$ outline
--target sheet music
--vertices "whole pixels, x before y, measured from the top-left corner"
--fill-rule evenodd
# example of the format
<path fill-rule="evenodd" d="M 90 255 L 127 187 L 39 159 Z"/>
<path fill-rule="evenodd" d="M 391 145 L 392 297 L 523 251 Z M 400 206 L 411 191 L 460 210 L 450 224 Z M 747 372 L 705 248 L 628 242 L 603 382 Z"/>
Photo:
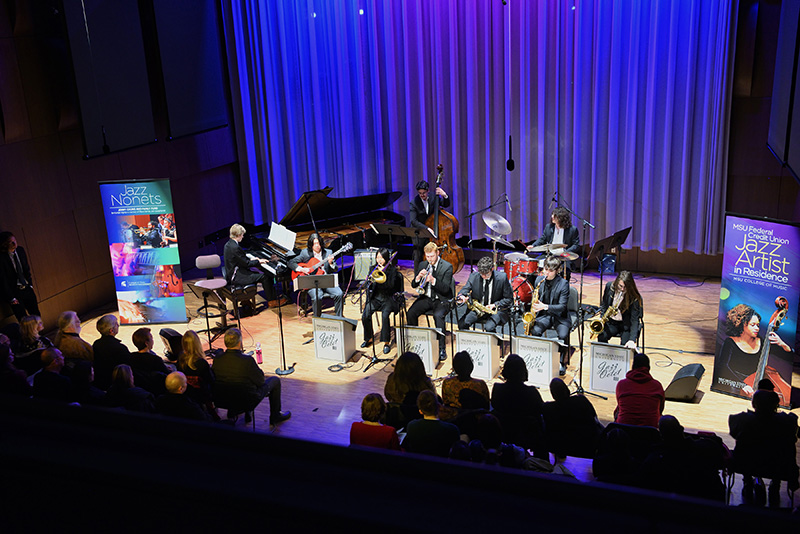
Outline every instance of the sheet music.
<path fill-rule="evenodd" d="M 273 243 L 288 251 L 293 250 L 296 237 L 296 233 L 290 230 L 284 226 L 276 222 L 272 222 L 268 239 Z"/>

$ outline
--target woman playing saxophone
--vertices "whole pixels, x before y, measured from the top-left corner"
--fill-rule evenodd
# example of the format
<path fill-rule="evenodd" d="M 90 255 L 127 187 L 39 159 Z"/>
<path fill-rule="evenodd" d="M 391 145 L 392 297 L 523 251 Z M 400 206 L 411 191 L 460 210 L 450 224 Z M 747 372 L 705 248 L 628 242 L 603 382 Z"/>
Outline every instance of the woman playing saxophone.
<path fill-rule="evenodd" d="M 598 341 L 607 343 L 610 338 L 618 336 L 622 339 L 620 344 L 633 349 L 637 349 L 637 341 L 641 325 L 643 306 L 642 298 L 636 286 L 634 279 L 629 271 L 621 271 L 614 281 L 607 283 L 598 316 L 603 317 L 611 309 L 610 315 L 605 322 L 602 330 L 598 336 Z M 616 306 L 616 311 L 612 309 Z"/>

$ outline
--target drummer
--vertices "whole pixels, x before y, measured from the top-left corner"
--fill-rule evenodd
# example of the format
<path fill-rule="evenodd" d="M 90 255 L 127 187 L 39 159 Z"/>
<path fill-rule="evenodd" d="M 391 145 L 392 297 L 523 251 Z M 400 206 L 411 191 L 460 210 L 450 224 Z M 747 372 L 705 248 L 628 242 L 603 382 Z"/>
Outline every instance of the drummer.
<path fill-rule="evenodd" d="M 528 246 L 528 250 L 532 251 L 536 251 L 537 247 L 541 250 L 542 245 L 555 245 L 562 244 L 565 246 L 553 249 L 552 247 L 547 247 L 549 255 L 561 257 L 565 260 L 573 259 L 575 255 L 579 255 L 580 243 L 580 239 L 578 229 L 572 225 L 569 211 L 563 207 L 556 207 L 551 214 L 551 223 L 545 226 L 542 236 Z M 571 273 L 570 269 L 571 261 L 564 261 L 565 269 L 564 277 L 569 282 Z"/>

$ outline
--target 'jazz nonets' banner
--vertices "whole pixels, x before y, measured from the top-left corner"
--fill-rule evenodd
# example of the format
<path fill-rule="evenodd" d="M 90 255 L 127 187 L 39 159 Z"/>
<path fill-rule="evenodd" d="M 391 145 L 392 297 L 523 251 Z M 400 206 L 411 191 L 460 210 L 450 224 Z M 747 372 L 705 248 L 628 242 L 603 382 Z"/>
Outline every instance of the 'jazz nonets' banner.
<path fill-rule="evenodd" d="M 109 247 L 115 283 L 121 323 L 130 324 L 167 323 L 187 321 L 178 248 L 178 240 L 169 182 L 165 179 L 103 182 L 100 187 L 105 216 Z"/>

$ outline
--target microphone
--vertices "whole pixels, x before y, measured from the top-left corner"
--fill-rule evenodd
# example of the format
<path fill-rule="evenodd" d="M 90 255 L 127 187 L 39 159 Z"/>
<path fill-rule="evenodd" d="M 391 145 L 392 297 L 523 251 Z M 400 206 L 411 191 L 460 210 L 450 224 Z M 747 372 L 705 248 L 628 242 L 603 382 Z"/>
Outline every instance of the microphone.
<path fill-rule="evenodd" d="M 505 202 L 509 211 L 513 211 L 510 204 L 509 199 L 506 192 L 505 197 Z"/>
<path fill-rule="evenodd" d="M 557 192 L 554 192 L 553 196 L 552 196 L 550 204 L 548 208 L 548 210 L 552 209 L 553 204 L 556 203 L 557 203 Z"/>
<path fill-rule="evenodd" d="M 506 165 L 508 171 L 513 171 L 515 168 L 515 163 L 513 158 L 512 147 L 512 137 L 513 136 L 509 135 L 509 148 L 508 159 Z"/>

